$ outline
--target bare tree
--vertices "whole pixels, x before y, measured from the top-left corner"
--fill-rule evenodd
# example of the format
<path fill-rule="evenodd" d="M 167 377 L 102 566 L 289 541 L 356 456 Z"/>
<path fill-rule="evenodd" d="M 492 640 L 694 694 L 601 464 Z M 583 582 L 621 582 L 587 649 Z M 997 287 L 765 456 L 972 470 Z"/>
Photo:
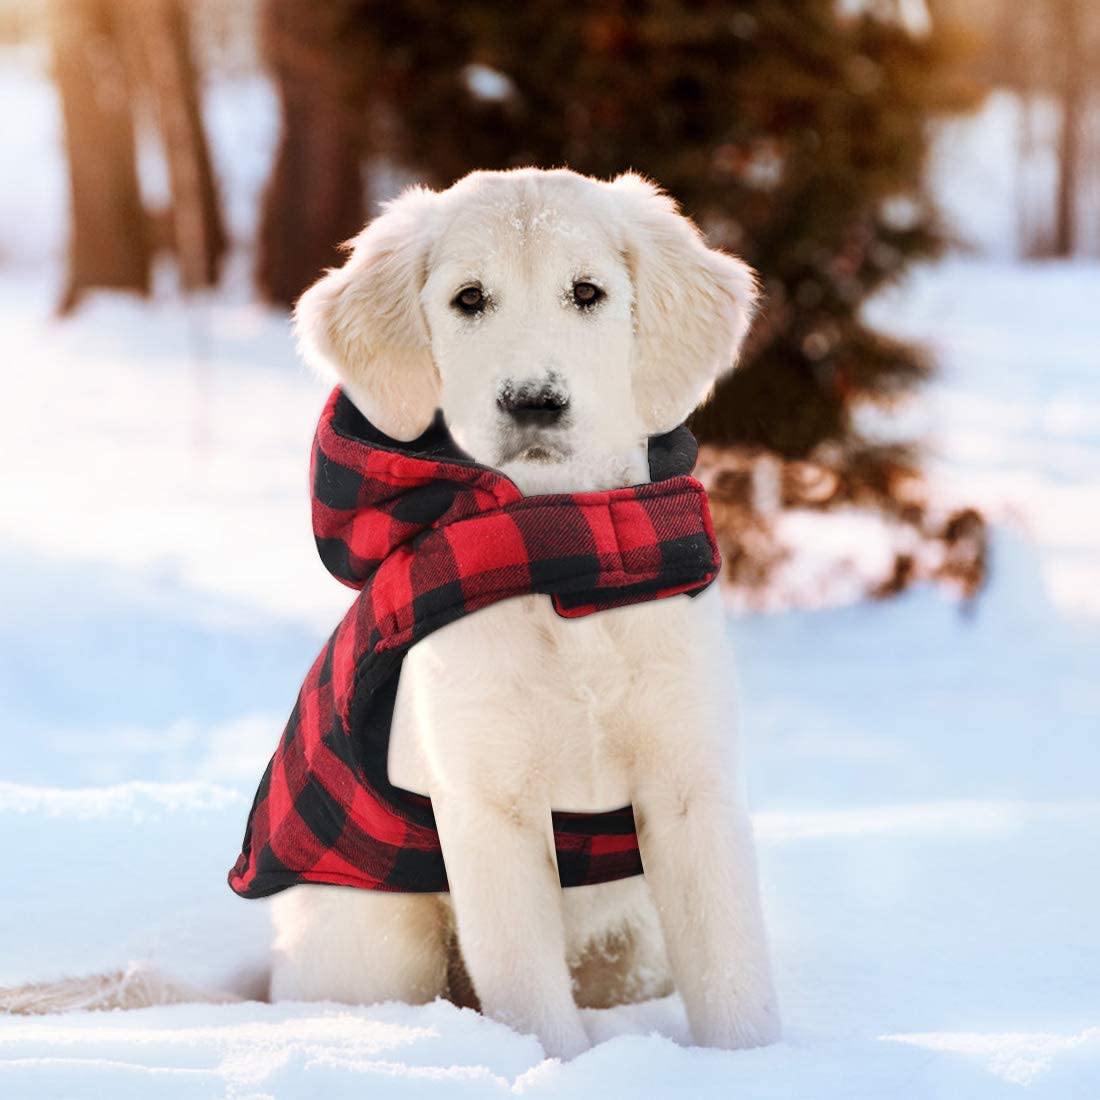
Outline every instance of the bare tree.
<path fill-rule="evenodd" d="M 341 68 L 348 55 L 340 49 L 341 17 L 350 9 L 347 3 L 309 4 L 294 0 L 265 0 L 262 11 L 262 41 L 264 53 L 279 90 L 282 110 L 282 136 L 264 200 L 255 280 L 264 296 L 272 302 L 290 305 L 324 268 L 341 261 L 336 245 L 358 231 L 365 217 L 365 192 L 361 172 L 363 129 L 352 91 L 355 81 L 345 80 Z"/>
<path fill-rule="evenodd" d="M 156 245 L 151 220 L 142 205 L 135 153 L 135 104 L 142 95 L 153 94 L 171 184 L 170 243 L 179 258 L 183 287 L 191 289 L 215 284 L 226 242 L 208 146 L 202 122 L 196 69 L 193 62 L 188 22 L 182 0 L 54 0 L 50 14 L 56 77 L 63 104 L 72 202 L 71 235 L 68 277 L 61 303 L 62 312 L 72 309 L 84 293 L 93 288 L 127 289 L 149 293 L 151 257 Z"/>
<path fill-rule="evenodd" d="M 1059 60 L 1058 92 L 1061 102 L 1061 121 L 1058 148 L 1059 175 L 1056 202 L 1055 234 L 1053 245 L 1054 255 L 1070 258 L 1077 250 L 1077 202 L 1080 185 L 1084 104 L 1086 89 L 1085 54 L 1085 27 L 1083 0 L 1056 0 L 1054 12 L 1057 47 L 1055 53 Z"/>
<path fill-rule="evenodd" d="M 171 187 L 172 203 L 170 212 L 174 247 L 179 262 L 182 284 L 188 291 L 216 284 L 227 243 L 202 116 L 188 21 L 180 0 L 130 0 L 134 24 L 140 35 L 146 79 L 155 99 Z"/>
<path fill-rule="evenodd" d="M 131 108 L 132 79 L 123 42 L 124 24 L 114 0 L 54 0 L 51 21 L 55 73 L 63 107 L 71 196 L 71 235 L 67 284 L 59 307 L 64 312 L 72 309 L 87 290 L 97 287 L 130 289 L 146 295 L 149 289 L 151 253 L 148 224 L 140 199 Z"/>

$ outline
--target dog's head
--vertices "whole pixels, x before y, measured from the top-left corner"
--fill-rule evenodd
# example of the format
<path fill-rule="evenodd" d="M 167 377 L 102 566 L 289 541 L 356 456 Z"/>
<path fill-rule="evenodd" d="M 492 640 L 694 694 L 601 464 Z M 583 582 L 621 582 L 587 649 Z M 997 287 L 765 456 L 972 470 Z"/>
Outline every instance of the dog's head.
<path fill-rule="evenodd" d="M 425 429 L 439 406 L 457 442 L 478 461 L 504 470 L 526 489 L 603 488 L 637 479 L 637 471 L 622 470 L 623 458 L 647 436 L 669 430 L 685 418 L 736 360 L 757 299 L 754 275 L 742 261 L 706 247 L 698 231 L 656 187 L 632 173 L 604 183 L 565 170 L 474 173 L 441 193 L 414 187 L 393 202 L 352 243 L 348 263 L 328 273 L 300 298 L 296 312 L 297 332 L 308 363 L 334 373 L 366 417 L 395 439 L 412 440 Z M 582 485 L 559 484 L 565 471 L 581 472 Z"/>

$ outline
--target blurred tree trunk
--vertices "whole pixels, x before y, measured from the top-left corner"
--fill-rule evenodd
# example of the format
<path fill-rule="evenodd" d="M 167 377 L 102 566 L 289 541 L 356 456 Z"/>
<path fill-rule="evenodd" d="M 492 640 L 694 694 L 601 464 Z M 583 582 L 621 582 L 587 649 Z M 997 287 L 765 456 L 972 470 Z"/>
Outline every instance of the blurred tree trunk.
<path fill-rule="evenodd" d="M 366 205 L 361 170 L 364 134 L 358 113 L 346 90 L 352 83 L 341 70 L 354 56 L 340 49 L 341 5 L 301 3 L 297 0 L 266 0 L 262 8 L 262 42 L 266 60 L 278 87 L 282 106 L 282 136 L 264 200 L 255 280 L 263 295 L 274 303 L 290 305 L 324 268 L 343 261 L 336 245 L 358 232 L 364 222 Z"/>
<path fill-rule="evenodd" d="M 1054 247 L 1054 255 L 1069 258 L 1075 253 L 1077 245 L 1076 210 L 1080 179 L 1082 135 L 1085 91 L 1085 60 L 1083 0 L 1057 0 L 1055 11 L 1056 25 L 1055 30 L 1060 71 L 1061 123 L 1058 154 L 1059 170 Z"/>
<path fill-rule="evenodd" d="M 202 116 L 188 20 L 180 0 L 132 0 L 128 6 L 140 35 L 146 80 L 154 93 L 172 193 L 170 216 L 174 246 L 180 268 L 182 286 L 189 291 L 216 284 L 227 243 Z"/>
<path fill-rule="evenodd" d="M 55 71 L 63 108 L 71 193 L 71 229 L 67 285 L 60 304 L 61 312 L 72 310 L 86 291 L 97 287 L 130 289 L 147 295 L 150 282 L 150 240 L 138 184 L 133 126 L 130 108 L 131 80 L 127 70 L 123 20 L 113 0 L 54 0 L 51 16 Z"/>

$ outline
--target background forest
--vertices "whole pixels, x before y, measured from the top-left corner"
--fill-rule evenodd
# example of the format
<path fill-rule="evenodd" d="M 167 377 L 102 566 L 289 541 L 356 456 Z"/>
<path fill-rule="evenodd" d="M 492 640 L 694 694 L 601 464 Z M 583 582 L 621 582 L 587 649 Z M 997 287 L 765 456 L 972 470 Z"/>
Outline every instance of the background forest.
<path fill-rule="evenodd" d="M 182 0 L 58 0 L 51 12 L 18 2 L 5 5 L 8 36 L 49 35 L 66 127 L 72 219 L 63 313 L 96 287 L 125 288 L 148 295 L 158 257 L 173 256 L 183 290 L 217 286 L 230 247 L 248 248 L 255 290 L 262 299 L 288 308 L 381 203 L 409 180 L 444 186 L 474 168 L 564 164 L 603 177 L 632 167 L 662 182 L 717 245 L 743 254 L 763 275 L 767 306 L 743 363 L 692 423 L 705 444 L 704 468 L 722 527 L 730 580 L 757 605 L 793 550 L 770 517 L 782 511 L 854 506 L 881 514 L 894 548 L 890 571 L 865 581 L 866 591 L 889 595 L 921 577 L 945 578 L 971 596 L 986 568 L 986 537 L 979 509 L 930 499 L 921 475 L 919 442 L 866 423 L 922 385 L 933 366 L 925 350 L 869 325 L 862 305 L 915 262 L 936 256 L 959 235 L 935 207 L 927 173 L 933 121 L 976 109 L 991 86 L 1003 86 L 1019 115 L 1016 216 L 1025 254 L 1069 256 L 1096 246 L 1088 195 L 1096 188 L 1096 136 L 1090 130 L 1088 58 L 1100 31 L 1084 0 L 1044 0 L 1021 14 L 1008 4 L 782 2 L 613 4 L 593 13 L 561 13 L 554 4 L 381 4 L 366 0 L 184 4 Z M 259 69 L 267 73 L 279 98 L 280 134 L 249 240 L 232 242 L 202 110 L 203 82 Z M 169 193 L 150 203 L 140 163 L 159 159 Z M 1047 197 L 1032 176 L 1043 151 L 1054 164 Z"/>

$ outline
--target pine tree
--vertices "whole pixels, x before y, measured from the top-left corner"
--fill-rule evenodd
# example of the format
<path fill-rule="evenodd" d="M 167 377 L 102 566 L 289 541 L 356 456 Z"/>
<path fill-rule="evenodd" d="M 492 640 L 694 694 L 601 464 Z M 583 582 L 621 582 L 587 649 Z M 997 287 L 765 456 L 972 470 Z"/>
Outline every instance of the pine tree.
<path fill-rule="evenodd" d="M 631 167 L 659 181 L 705 229 L 712 244 L 735 250 L 762 272 L 768 304 L 745 362 L 695 419 L 696 430 L 708 441 L 759 444 L 784 456 L 803 457 L 827 441 L 858 450 L 850 413 L 859 399 L 894 399 L 925 378 L 929 366 L 919 351 L 870 330 L 858 315 L 864 300 L 917 259 L 935 255 L 942 242 L 922 183 L 929 113 L 962 105 L 966 90 L 950 77 L 948 44 L 871 14 L 845 18 L 832 0 L 667 1 L 566 8 L 546 0 L 508 7 L 477 1 L 456 6 L 422 1 L 394 8 L 373 2 L 359 5 L 365 42 L 372 42 L 373 97 L 397 118 L 388 125 L 390 150 L 412 170 L 443 186 L 473 168 L 568 165 L 581 172 L 605 177 Z M 450 12 L 453 34 L 432 34 Z M 478 73 L 497 77 L 489 97 Z"/>
<path fill-rule="evenodd" d="M 967 105 L 971 97 L 952 63 L 952 46 L 933 30 L 919 36 L 888 16 L 889 4 L 867 4 L 859 15 L 841 14 L 835 0 L 654 0 L 567 7 L 545 0 L 507 6 L 480 0 L 454 5 L 428 0 L 396 5 L 364 0 L 352 4 L 360 78 L 353 93 L 367 117 L 378 120 L 367 146 L 441 187 L 473 169 L 562 165 L 604 178 L 632 168 L 660 182 L 703 228 L 711 244 L 742 254 L 762 275 L 766 305 L 741 365 L 693 420 L 703 441 L 765 449 L 788 460 L 814 457 L 837 472 L 835 499 L 870 501 L 902 517 L 912 508 L 894 489 L 915 474 L 911 451 L 862 440 L 853 421 L 860 402 L 890 402 L 914 389 L 930 372 L 922 351 L 872 330 L 860 316 L 864 301 L 917 260 L 935 255 L 944 242 L 922 181 L 930 114 Z"/>

